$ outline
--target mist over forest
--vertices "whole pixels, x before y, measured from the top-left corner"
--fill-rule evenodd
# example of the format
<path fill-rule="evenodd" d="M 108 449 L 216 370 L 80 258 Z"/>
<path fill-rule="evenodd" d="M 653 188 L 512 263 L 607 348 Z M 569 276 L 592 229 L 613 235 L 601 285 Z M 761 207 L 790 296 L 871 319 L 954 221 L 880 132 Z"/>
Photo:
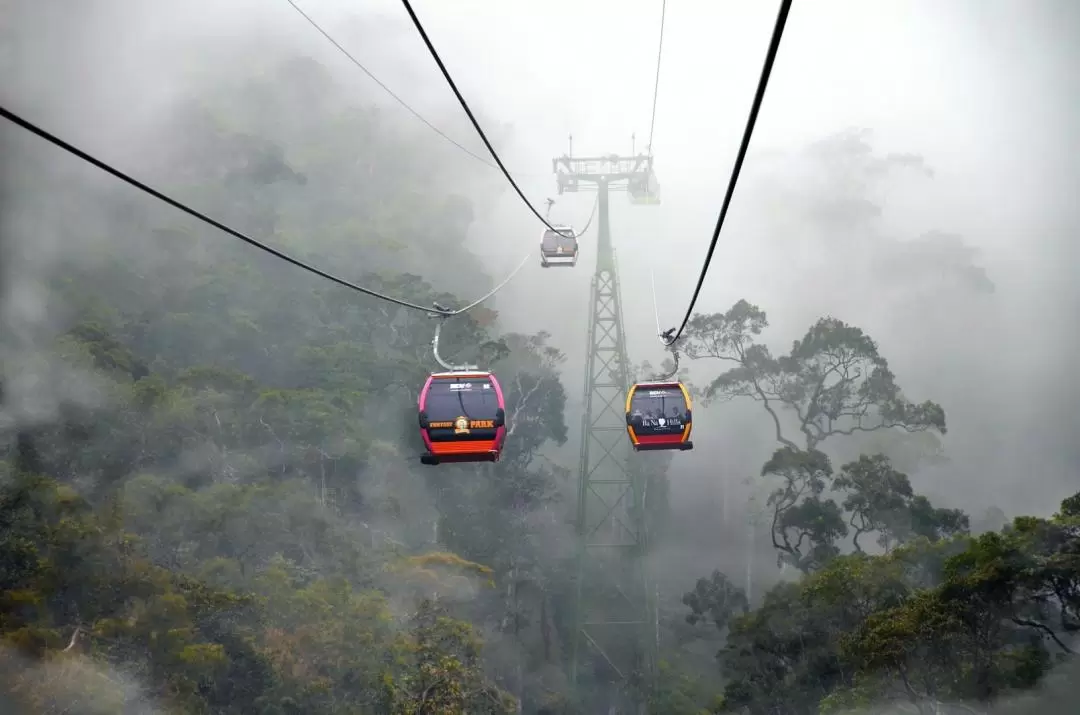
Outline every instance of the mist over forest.
<path fill-rule="evenodd" d="M 1080 341 L 1077 232 L 1080 228 L 1080 8 L 1067 0 L 862 3 L 845 0 L 794 3 L 743 171 L 702 291 L 679 342 L 679 378 L 693 397 L 693 451 L 634 453 L 620 424 L 617 439 L 637 491 L 603 525 L 643 524 L 647 548 L 584 562 L 582 507 L 591 299 L 601 222 L 609 219 L 629 364 L 604 364 L 615 383 L 648 379 L 671 360 L 656 332 L 679 325 L 696 286 L 777 13 L 773 3 L 666 3 L 657 107 L 652 106 L 662 2 L 416 2 L 416 12 L 499 156 L 542 216 L 584 230 L 575 268 L 540 268 L 541 224 L 498 170 L 399 2 L 43 2 L 0 0 L 0 106 L 217 221 L 344 280 L 419 306 L 462 307 L 498 288 L 483 304 L 442 322 L 439 355 L 495 373 L 505 400 L 506 440 L 498 462 L 425 465 L 417 402 L 435 361 L 431 315 L 326 281 L 176 210 L 6 120 L 0 123 L 0 710 L 6 713 L 483 714 L 997 715 L 1074 713 L 1080 626 L 1080 388 L 1074 364 Z M 597 218 L 594 193 L 557 193 L 552 157 L 646 153 L 652 111 L 659 204 L 642 206 L 613 191 L 608 216 Z M 622 625 L 593 640 L 590 613 Z M 333 37 L 377 82 L 310 25 L 296 6 Z"/>

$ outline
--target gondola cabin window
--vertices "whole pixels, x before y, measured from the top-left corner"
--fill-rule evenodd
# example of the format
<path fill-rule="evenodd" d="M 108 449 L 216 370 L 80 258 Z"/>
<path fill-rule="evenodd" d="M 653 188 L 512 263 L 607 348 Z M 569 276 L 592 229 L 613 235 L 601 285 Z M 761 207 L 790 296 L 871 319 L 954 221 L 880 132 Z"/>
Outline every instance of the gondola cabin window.
<path fill-rule="evenodd" d="M 545 231 L 542 240 L 542 250 L 547 254 L 556 254 L 560 253 L 569 255 L 575 253 L 577 246 L 577 242 L 570 228 L 560 229 L 570 235 L 563 235 L 563 234 L 549 229 Z"/>
<path fill-rule="evenodd" d="M 654 387 L 639 386 L 634 392 L 630 407 L 630 416 L 635 427 L 643 432 L 654 434 L 680 434 L 687 424 L 688 416 L 687 403 L 683 392 L 677 384 L 672 386 Z"/>

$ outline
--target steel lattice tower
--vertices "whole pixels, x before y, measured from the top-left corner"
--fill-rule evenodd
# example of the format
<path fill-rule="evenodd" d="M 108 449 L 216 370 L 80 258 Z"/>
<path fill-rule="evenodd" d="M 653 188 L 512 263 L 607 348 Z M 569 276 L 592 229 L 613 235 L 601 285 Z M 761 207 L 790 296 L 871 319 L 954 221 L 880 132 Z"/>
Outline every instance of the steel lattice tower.
<path fill-rule="evenodd" d="M 590 712 L 644 712 L 642 681 L 655 664 L 654 606 L 644 566 L 647 538 L 644 504 L 645 478 L 627 440 L 625 402 L 628 390 L 628 363 L 616 260 L 610 234 L 609 192 L 626 190 L 635 203 L 657 203 L 650 156 L 573 158 L 565 156 L 553 160 L 559 192 L 595 189 L 598 193 L 598 230 L 595 273 L 592 280 L 580 456 L 577 519 L 578 558 L 575 605 L 575 627 L 570 675 L 576 691 L 579 680 L 588 680 L 598 700 L 587 704 Z"/>

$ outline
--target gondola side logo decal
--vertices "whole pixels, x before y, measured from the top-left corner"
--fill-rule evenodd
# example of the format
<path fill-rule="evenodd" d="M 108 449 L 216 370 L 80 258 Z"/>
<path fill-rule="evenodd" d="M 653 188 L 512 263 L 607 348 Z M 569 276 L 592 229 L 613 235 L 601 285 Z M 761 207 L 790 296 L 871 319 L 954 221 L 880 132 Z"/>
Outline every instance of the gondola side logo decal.
<path fill-rule="evenodd" d="M 429 429 L 445 429 L 454 428 L 457 434 L 469 433 L 473 429 L 491 429 L 495 428 L 495 422 L 492 420 L 474 420 L 470 421 L 463 417 L 460 417 L 452 421 L 445 421 L 431 422 L 427 425 Z"/>

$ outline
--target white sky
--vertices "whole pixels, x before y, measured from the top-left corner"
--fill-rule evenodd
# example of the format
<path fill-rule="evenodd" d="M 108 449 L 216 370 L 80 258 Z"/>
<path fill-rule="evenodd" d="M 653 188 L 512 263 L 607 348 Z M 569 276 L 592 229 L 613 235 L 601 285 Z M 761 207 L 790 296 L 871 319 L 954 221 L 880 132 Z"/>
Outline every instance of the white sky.
<path fill-rule="evenodd" d="M 1042 195 L 1052 179 L 1046 170 L 1061 139 L 1056 131 L 1053 59 L 1044 49 L 1048 2 L 1041 13 L 1022 0 L 905 0 L 901 1 L 805 0 L 794 4 L 752 147 L 795 149 L 809 141 L 849 126 L 871 127 L 875 133 L 875 150 L 923 153 L 938 173 L 930 189 L 894 199 L 918 213 L 911 228 L 953 230 L 1015 262 L 1031 255 L 1007 226 L 1031 228 L 1032 198 Z M 514 126 L 515 143 L 503 149 L 506 163 L 519 172 L 538 172 L 540 177 L 521 176 L 522 185 L 537 204 L 553 192 L 549 158 L 566 151 L 568 133 L 575 134 L 575 154 L 629 152 L 633 132 L 639 148 L 647 142 L 661 3 L 657 0 L 500 0 L 415 0 L 413 6 L 464 94 L 478 110 Z M 616 200 L 613 211 L 661 236 L 670 254 L 688 260 L 703 255 L 739 141 L 778 6 L 762 0 L 667 2 L 664 53 L 654 147 L 664 206 L 627 213 Z M 405 24 L 402 31 L 366 57 L 363 46 L 349 48 L 379 76 L 390 76 L 401 62 L 438 80 L 437 70 L 397 0 L 371 0 L 363 4 L 324 0 L 305 0 L 303 8 L 330 28 L 353 13 L 376 11 Z M 307 34 L 312 52 L 332 64 L 345 62 L 300 20 L 292 31 Z M 394 87 L 399 94 L 421 106 L 439 84 L 425 81 L 423 86 Z M 484 149 L 463 118 L 448 131 L 481 154 Z M 589 196 L 563 200 L 577 216 L 588 215 Z M 532 219 L 507 196 L 506 218 L 515 215 L 530 228 Z M 712 286 L 724 283 L 723 266 Z M 722 305 L 728 297 L 709 291 Z M 740 210 L 737 193 L 731 221 Z M 281 0 L 281 13 L 294 12 Z M 453 101 L 448 88 L 440 101 Z M 514 265 L 510 248 L 503 260 Z"/>

